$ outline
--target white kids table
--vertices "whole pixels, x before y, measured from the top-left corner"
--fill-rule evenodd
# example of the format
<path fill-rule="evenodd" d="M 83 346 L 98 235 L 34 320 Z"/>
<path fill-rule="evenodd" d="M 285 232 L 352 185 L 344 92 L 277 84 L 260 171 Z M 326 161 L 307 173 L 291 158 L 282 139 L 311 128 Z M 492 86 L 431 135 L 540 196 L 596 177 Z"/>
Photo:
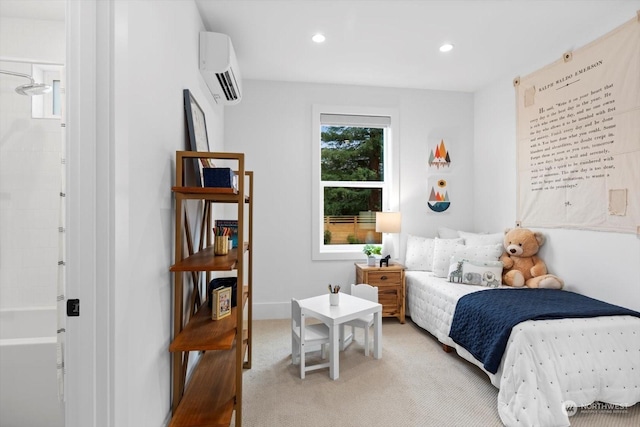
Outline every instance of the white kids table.
<path fill-rule="evenodd" d="M 310 317 L 317 318 L 328 326 L 330 330 L 330 355 L 329 359 L 330 365 L 330 378 L 334 380 L 339 377 L 339 358 L 340 342 L 344 342 L 344 323 L 357 318 L 370 314 L 374 314 L 374 358 L 379 360 L 382 356 L 382 328 L 381 324 L 382 312 L 382 305 L 371 301 L 356 297 L 343 293 L 339 293 L 339 305 L 335 306 L 330 306 L 329 293 L 305 299 L 299 300 L 300 307 L 305 309 Z"/>

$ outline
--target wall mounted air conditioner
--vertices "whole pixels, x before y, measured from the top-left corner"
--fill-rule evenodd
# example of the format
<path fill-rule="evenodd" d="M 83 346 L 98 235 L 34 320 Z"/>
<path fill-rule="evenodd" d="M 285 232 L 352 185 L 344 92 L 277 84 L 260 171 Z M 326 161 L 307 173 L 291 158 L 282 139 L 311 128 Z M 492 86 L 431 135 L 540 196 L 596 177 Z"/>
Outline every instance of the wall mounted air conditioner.
<path fill-rule="evenodd" d="M 199 68 L 209 89 L 217 103 L 231 105 L 239 103 L 242 97 L 242 90 L 241 77 L 234 50 L 229 36 L 220 33 L 210 32 L 200 32 L 200 61 Z"/>

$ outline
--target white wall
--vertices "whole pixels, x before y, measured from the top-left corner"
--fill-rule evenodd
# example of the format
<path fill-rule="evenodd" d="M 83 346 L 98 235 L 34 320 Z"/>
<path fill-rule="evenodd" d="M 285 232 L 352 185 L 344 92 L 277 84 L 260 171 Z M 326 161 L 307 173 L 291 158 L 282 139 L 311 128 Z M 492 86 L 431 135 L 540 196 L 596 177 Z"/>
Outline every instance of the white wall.
<path fill-rule="evenodd" d="M 63 63 L 65 59 L 65 21 L 55 21 L 35 19 L 29 19 L 10 17 L 0 17 L 0 53 L 2 58 L 35 60 L 44 62 Z"/>
<path fill-rule="evenodd" d="M 118 11 L 116 26 L 127 25 L 127 38 L 116 47 L 114 66 L 116 98 L 114 108 L 116 115 L 115 130 L 115 175 L 124 175 L 126 182 L 115 176 L 116 239 L 123 242 L 117 249 L 114 291 L 114 353 L 115 367 L 114 402 L 115 414 L 112 426 L 162 426 L 170 412 L 171 378 L 171 358 L 168 350 L 173 328 L 173 276 L 168 270 L 174 259 L 174 200 L 171 188 L 175 181 L 175 151 L 189 149 L 186 138 L 183 89 L 190 89 L 204 111 L 212 150 L 223 150 L 223 109 L 215 106 L 198 69 L 199 32 L 205 28 L 194 3 L 181 1 L 128 1 L 128 9 Z"/>
<path fill-rule="evenodd" d="M 629 234 L 563 229 L 535 229 L 543 232 L 548 239 L 540 252 L 550 271 L 565 280 L 566 289 L 640 311 L 640 236 Z M 474 186 L 475 190 L 474 223 L 476 229 L 503 229 L 516 226 L 516 164 L 515 95 L 511 77 L 505 76 L 494 84 L 476 93 L 474 100 Z M 580 46 L 598 37 L 604 33 L 595 33 L 575 42 Z M 537 68 L 533 67 L 526 74 L 533 71 Z"/>
<path fill-rule="evenodd" d="M 59 195 L 61 178 L 60 159 L 62 135 L 59 119 L 31 119 L 31 97 L 17 94 L 14 89 L 19 85 L 30 83 L 26 78 L 0 74 L 0 309 L 47 307 L 55 306 L 57 289 Z M 3 17 L 0 21 L 0 59 L 26 58 L 39 62 L 63 64 L 65 59 L 65 22 L 11 18 Z M 0 61 L 0 69 L 31 75 L 32 65 L 26 62 Z"/>
<path fill-rule="evenodd" d="M 400 176 L 400 206 L 403 213 L 401 251 L 408 233 L 434 237 L 438 226 L 458 226 L 463 229 L 472 229 L 472 149 L 473 103 L 471 94 L 450 92 L 245 80 L 243 101 L 239 104 L 225 109 L 225 148 L 229 151 L 246 152 L 247 169 L 255 171 L 254 206 L 254 318 L 285 318 L 290 316 L 290 297 L 303 298 L 324 292 L 328 283 L 347 285 L 355 280 L 353 261 L 311 261 L 311 176 L 312 104 L 393 108 L 399 112 Z M 455 168 L 445 175 L 450 182 L 451 208 L 443 214 L 432 213 L 428 208 L 427 165 L 429 151 L 442 137 L 446 140 Z"/>

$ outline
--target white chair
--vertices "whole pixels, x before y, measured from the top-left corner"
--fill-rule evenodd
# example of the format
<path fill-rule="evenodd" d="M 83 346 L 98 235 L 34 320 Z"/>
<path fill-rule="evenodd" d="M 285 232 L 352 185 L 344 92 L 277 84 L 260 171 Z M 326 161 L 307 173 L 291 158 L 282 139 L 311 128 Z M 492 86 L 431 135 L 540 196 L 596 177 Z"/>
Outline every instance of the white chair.
<path fill-rule="evenodd" d="M 330 365 L 329 361 L 308 366 L 305 361 L 305 357 L 306 349 L 310 346 L 321 345 L 321 358 L 325 360 L 326 348 L 330 342 L 329 327 L 323 323 L 308 325 L 305 324 L 305 310 L 299 306 L 299 302 L 292 297 L 291 304 L 292 349 L 292 364 L 300 363 L 300 376 L 302 380 L 306 377 L 304 372 L 324 368 L 328 368 Z"/>
<path fill-rule="evenodd" d="M 356 327 L 364 329 L 365 339 L 365 355 L 368 356 L 370 343 L 369 336 L 369 330 L 373 323 L 374 317 L 372 313 L 363 317 L 355 319 L 345 323 L 345 326 L 352 326 L 352 337 L 355 337 L 355 329 Z M 378 303 L 378 288 L 367 284 L 351 284 L 351 295 L 377 303 Z"/>

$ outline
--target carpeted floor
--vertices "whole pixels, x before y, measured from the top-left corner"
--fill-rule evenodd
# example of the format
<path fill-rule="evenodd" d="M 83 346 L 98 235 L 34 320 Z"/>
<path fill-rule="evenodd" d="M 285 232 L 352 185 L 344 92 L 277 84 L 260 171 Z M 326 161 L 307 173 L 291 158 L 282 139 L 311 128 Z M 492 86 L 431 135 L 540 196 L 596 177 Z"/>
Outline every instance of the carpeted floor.
<path fill-rule="evenodd" d="M 445 353 L 435 338 L 409 321 L 404 326 L 395 319 L 383 319 L 383 358 L 378 360 L 364 356 L 362 330 L 356 330 L 356 341 L 340 354 L 340 378 L 333 382 L 328 376 L 328 368 L 307 372 L 304 380 L 300 379 L 298 366 L 291 365 L 290 319 L 253 321 L 253 352 L 252 369 L 244 371 L 243 392 L 243 426 L 290 427 L 338 426 L 343 427 L 377 426 L 502 426 L 496 407 L 498 391 L 481 370 L 460 358 L 454 353 Z M 573 426 L 640 426 L 640 404 L 633 407 L 614 414 L 598 411 L 580 412 L 570 419 Z M 319 352 L 309 354 L 311 361 L 319 359 Z"/>

